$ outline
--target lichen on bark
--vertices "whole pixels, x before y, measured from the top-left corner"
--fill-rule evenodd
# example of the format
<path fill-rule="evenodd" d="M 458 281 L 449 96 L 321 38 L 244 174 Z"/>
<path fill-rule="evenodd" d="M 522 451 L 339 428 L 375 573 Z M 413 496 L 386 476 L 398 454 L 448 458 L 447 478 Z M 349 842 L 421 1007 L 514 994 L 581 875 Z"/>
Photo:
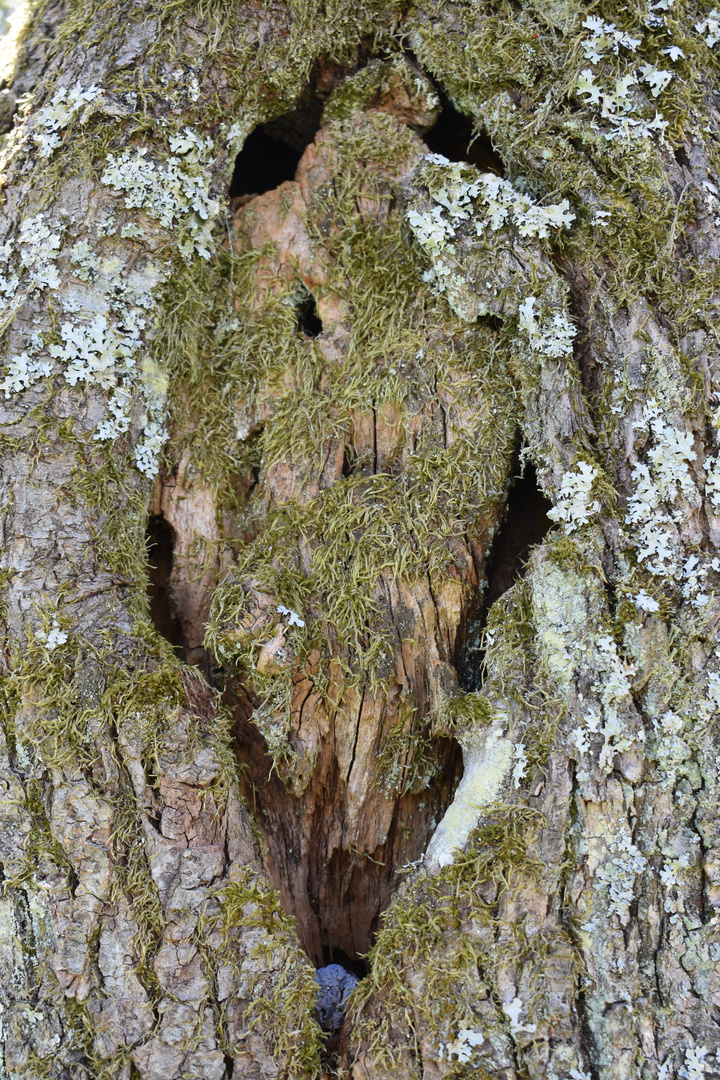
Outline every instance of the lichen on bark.
<path fill-rule="evenodd" d="M 717 824 L 718 418 L 716 340 L 718 218 L 717 11 L 682 0 L 625 6 L 548 2 L 353 4 L 106 3 L 34 3 L 3 108 L 20 107 L 3 149 L 3 608 L 0 977 L 4 1071 L 11 1077 L 319 1077 L 322 1068 L 311 965 L 371 952 L 329 1068 L 357 1080 L 386 1077 L 690 1078 L 720 1075 Z M 529 461 L 552 505 L 550 530 L 512 586 L 482 613 L 513 472 Z M 292 179 L 228 200 L 234 160 L 254 131 L 289 143 L 300 159 Z M 165 642 L 149 617 L 147 515 L 161 520 L 174 545 L 168 607 L 182 645 Z M 464 654 L 479 627 L 484 661 L 468 686 Z"/>

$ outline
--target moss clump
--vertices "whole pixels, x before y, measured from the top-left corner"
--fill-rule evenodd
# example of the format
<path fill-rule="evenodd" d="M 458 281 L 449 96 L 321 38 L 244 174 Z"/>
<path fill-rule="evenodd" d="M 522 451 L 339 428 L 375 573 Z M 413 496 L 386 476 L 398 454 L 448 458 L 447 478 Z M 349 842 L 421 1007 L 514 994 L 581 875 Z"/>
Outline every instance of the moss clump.
<path fill-rule="evenodd" d="M 346 79 L 332 93 L 323 111 L 323 123 L 352 120 L 355 114 L 367 109 L 388 110 L 415 127 L 430 127 L 437 119 L 440 107 L 440 100 L 430 81 L 403 56 L 395 56 L 386 61 L 372 60 L 354 76 Z"/>
<path fill-rule="evenodd" d="M 470 848 L 434 877 L 422 871 L 385 913 L 378 939 L 370 954 L 371 972 L 352 995 L 348 1013 L 353 1045 L 361 1046 L 377 1068 L 393 1073 L 409 1049 L 453 1041 L 459 1027 L 492 1026 L 501 1034 L 508 1024 L 497 1003 L 502 1000 L 495 982 L 499 965 L 521 961 L 528 947 L 520 924 L 513 927 L 502 921 L 502 901 L 520 881 L 529 882 L 540 873 L 540 863 L 532 851 L 532 840 L 544 821 L 541 814 L 526 807 L 499 805 L 488 808 L 470 839 Z M 372 1003 L 381 1002 L 380 1012 Z M 473 1068 L 483 1066 L 475 1060 Z"/>
<path fill-rule="evenodd" d="M 669 150 L 682 148 L 689 135 L 715 159 L 717 145 L 705 135 L 704 102 L 707 69 L 717 70 L 717 50 L 710 50 L 694 28 L 692 14 L 677 6 L 654 28 L 649 28 L 644 13 L 607 4 L 594 11 L 640 41 L 639 49 L 606 53 L 599 65 L 590 64 L 581 43 L 590 36 L 582 24 L 585 15 L 569 4 L 528 2 L 520 8 L 509 2 L 486 7 L 482 19 L 475 8 L 461 7 L 432 18 L 420 14 L 412 32 L 413 49 L 420 62 L 446 87 L 455 103 L 489 134 L 511 177 L 538 196 L 551 192 L 570 198 L 579 214 L 573 231 L 558 238 L 558 245 L 587 272 L 591 314 L 600 313 L 608 295 L 617 306 L 648 296 L 669 317 L 677 343 L 691 327 L 706 326 L 718 283 L 718 267 L 685 256 L 689 231 L 695 228 L 698 206 L 686 188 L 677 199 L 669 192 L 668 173 L 675 165 Z M 634 73 L 643 63 L 672 71 L 673 79 L 657 98 L 641 93 L 636 105 L 648 119 L 659 109 L 666 124 L 665 139 L 606 137 L 596 106 L 588 105 L 577 91 L 581 71 L 594 66 L 601 82 Z M 681 46 L 685 57 L 670 65 L 662 51 L 669 40 Z"/>
<path fill-rule="evenodd" d="M 420 717 L 418 709 L 404 703 L 399 710 L 398 718 L 389 731 L 377 756 L 376 779 L 386 797 L 402 797 L 411 792 L 419 792 L 428 788 L 441 769 L 441 763 L 438 758 L 438 738 L 450 732 L 439 729 L 434 717 Z"/>
<path fill-rule="evenodd" d="M 38 780 L 29 780 L 26 786 L 25 807 L 32 817 L 33 825 L 25 851 L 25 864 L 19 875 L 7 880 L 7 887 L 12 888 L 26 888 L 34 884 L 36 868 L 40 860 L 47 859 L 62 871 L 70 883 L 74 877 L 74 870 L 62 847 L 52 834 L 43 795 L 43 786 Z"/>
<path fill-rule="evenodd" d="M 481 649 L 484 653 L 483 672 L 483 683 L 491 682 L 497 694 L 504 698 L 516 683 L 525 683 L 526 675 L 531 671 L 532 655 L 529 651 L 534 640 L 535 631 L 531 589 L 525 577 L 518 581 L 491 606 L 481 640 Z"/>
<path fill-rule="evenodd" d="M 437 725 L 439 731 L 444 734 L 459 733 L 477 726 L 485 726 L 491 724 L 497 715 L 496 710 L 486 696 L 479 692 L 457 694 L 440 707 Z"/>

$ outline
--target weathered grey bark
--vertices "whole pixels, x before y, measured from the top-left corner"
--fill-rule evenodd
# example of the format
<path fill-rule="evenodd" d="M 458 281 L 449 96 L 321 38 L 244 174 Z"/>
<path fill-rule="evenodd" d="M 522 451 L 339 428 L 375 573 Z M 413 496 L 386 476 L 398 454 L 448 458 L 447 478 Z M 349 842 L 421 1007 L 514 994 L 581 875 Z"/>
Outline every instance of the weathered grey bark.
<path fill-rule="evenodd" d="M 3 160 L 3 327 L 7 343 L 2 400 L 4 695 L 0 800 L 2 1067 L 9 1077 L 313 1077 L 331 1069 L 345 1076 L 685 1080 L 720 1075 L 718 787 L 720 462 L 717 372 L 718 223 L 717 13 L 680 0 L 589 11 L 579 3 L 355 5 L 92 2 L 35 6 L 3 107 L 21 103 Z M 367 952 L 370 972 L 354 994 L 335 1055 L 322 1063 L 311 966 Z M 539 533 L 507 507 L 513 474 L 531 463 L 552 509 L 552 527 L 513 582 L 499 572 Z M 228 199 L 234 157 L 259 126 L 300 158 L 292 178 L 254 174 L 251 138 L 240 161 L 263 190 Z M 145 528 L 150 519 L 156 572 L 150 609 Z"/>

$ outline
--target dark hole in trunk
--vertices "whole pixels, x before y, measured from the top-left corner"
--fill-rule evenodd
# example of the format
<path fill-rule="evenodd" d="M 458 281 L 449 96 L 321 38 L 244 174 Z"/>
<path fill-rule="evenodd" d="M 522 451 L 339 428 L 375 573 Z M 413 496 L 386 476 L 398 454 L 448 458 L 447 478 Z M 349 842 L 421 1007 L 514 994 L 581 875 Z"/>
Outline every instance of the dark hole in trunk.
<path fill-rule="evenodd" d="M 146 536 L 149 558 L 149 570 L 148 593 L 150 601 L 150 615 L 156 629 L 173 647 L 181 658 L 185 659 L 185 644 L 181 622 L 174 611 L 171 598 L 169 581 L 173 566 L 174 539 L 174 531 L 162 515 L 155 515 L 149 519 Z"/>
<path fill-rule="evenodd" d="M 262 194 L 275 188 L 284 182 L 293 179 L 303 151 L 298 150 L 275 136 L 269 134 L 264 126 L 256 129 L 248 136 L 242 149 L 236 158 L 229 194 L 231 198 Z"/>
<path fill-rule="evenodd" d="M 304 336 L 312 338 L 316 338 L 322 333 L 323 325 L 317 310 L 317 304 L 315 298 L 312 294 L 308 294 L 306 298 L 299 302 L 297 306 L 297 328 L 299 333 Z"/>
<path fill-rule="evenodd" d="M 328 957 L 325 961 L 326 964 L 332 963 L 340 965 L 355 975 L 359 978 L 363 978 L 368 974 L 369 968 L 366 960 L 356 956 L 350 956 L 342 949 L 335 948 L 331 950 L 324 950 L 325 955 Z"/>
<path fill-rule="evenodd" d="M 342 68 L 328 77 L 328 87 L 324 85 L 323 76 L 328 70 L 316 66 L 317 68 L 291 111 L 258 127 L 247 136 L 243 148 L 237 156 L 229 192 L 230 199 L 241 198 L 245 201 L 251 196 L 265 193 L 294 178 L 301 157 L 308 145 L 313 142 L 319 128 L 324 104 L 335 82 L 340 80 Z"/>
<path fill-rule="evenodd" d="M 265 741 L 251 719 L 253 703 L 241 687 L 226 689 L 226 701 L 235 708 L 237 753 L 241 766 L 238 773 L 244 800 L 266 840 L 265 866 L 272 883 L 278 890 L 284 910 L 295 917 L 301 943 L 316 968 L 336 963 L 362 978 L 368 971 L 364 956 L 370 948 L 380 926 L 381 916 L 405 876 L 400 870 L 420 858 L 453 797 L 462 774 L 462 753 L 455 739 L 441 739 L 435 744 L 437 772 L 426 789 L 401 795 L 377 796 L 379 801 L 389 798 L 392 804 L 392 819 L 384 845 L 369 853 L 360 852 L 340 840 L 344 834 L 347 803 L 345 780 L 334 756 L 332 739 L 326 740 L 307 788 L 299 797 L 288 791 L 272 766 Z"/>
<path fill-rule="evenodd" d="M 441 93 L 442 109 L 437 122 L 424 136 L 424 140 L 431 152 L 440 154 L 455 162 L 467 162 L 475 166 L 482 172 L 492 172 L 502 177 L 506 172 L 502 160 L 495 150 L 488 135 L 483 132 L 476 133 L 471 119 L 465 116 L 457 110 L 445 95 Z"/>
<path fill-rule="evenodd" d="M 343 456 L 342 471 L 342 477 L 347 478 L 354 474 L 356 455 L 354 448 L 350 445 L 346 443 Z"/>
<path fill-rule="evenodd" d="M 553 524 L 547 516 L 552 504 L 539 488 L 535 468 L 527 462 L 523 474 L 515 479 L 510 490 L 504 516 L 493 542 L 487 565 L 487 586 L 483 594 L 478 597 L 478 606 L 469 614 L 463 652 L 458 661 L 458 678 L 464 690 L 478 690 L 482 683 L 482 666 L 483 654 L 481 646 L 482 634 L 490 607 L 513 583 L 521 573 L 532 547 L 541 542 Z"/>

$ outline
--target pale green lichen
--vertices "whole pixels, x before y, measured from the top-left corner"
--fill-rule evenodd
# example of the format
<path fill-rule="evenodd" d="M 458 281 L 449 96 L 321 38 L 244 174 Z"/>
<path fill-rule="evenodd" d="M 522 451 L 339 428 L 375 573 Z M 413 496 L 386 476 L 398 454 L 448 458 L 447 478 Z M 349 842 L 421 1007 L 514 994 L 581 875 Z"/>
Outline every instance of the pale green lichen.
<path fill-rule="evenodd" d="M 452 803 L 432 837 L 426 853 L 426 863 L 429 870 L 436 870 L 451 863 L 458 852 L 464 848 L 483 808 L 497 800 L 503 782 L 511 766 L 513 745 L 507 734 L 507 718 L 499 714 L 490 726 L 471 730 L 461 740 L 463 751 L 463 775 Z"/>
<path fill-rule="evenodd" d="M 101 92 L 97 86 L 93 85 L 83 88 L 79 82 L 72 87 L 62 86 L 56 91 L 48 104 L 35 113 L 29 126 L 30 134 L 41 158 L 49 158 L 62 142 L 59 132 L 68 126 L 75 113 L 82 111 L 83 115 L 79 119 L 80 124 L 94 110 L 89 107 L 98 98 Z"/>
<path fill-rule="evenodd" d="M 405 215 L 417 240 L 431 260 L 431 269 L 423 276 L 440 293 L 445 294 L 451 307 L 460 317 L 469 321 L 490 313 L 516 313 L 531 282 L 544 276 L 540 263 L 512 243 L 516 237 L 529 241 L 549 238 L 551 230 L 567 228 L 575 218 L 568 201 L 544 206 L 513 187 L 507 180 L 490 173 L 479 173 L 472 166 L 451 162 L 439 155 L 429 154 L 412 179 L 418 193 Z M 531 325 L 526 311 L 525 326 Z M 532 307 L 533 296 L 526 301 Z"/>
<path fill-rule="evenodd" d="M 101 182 L 116 191 L 124 193 L 124 204 L 127 209 L 140 208 L 166 228 L 171 228 L 178 224 L 188 232 L 188 237 L 179 241 L 178 250 L 189 260 L 195 253 L 208 260 L 213 243 L 211 230 L 213 221 L 219 211 L 219 203 L 210 193 L 210 164 L 214 143 L 211 138 L 204 138 L 186 126 L 182 132 L 169 136 L 170 157 L 158 164 L 149 154 L 146 146 L 134 152 L 127 150 L 118 155 L 108 154 Z"/>
<path fill-rule="evenodd" d="M 579 461 L 574 472 L 564 474 L 559 487 L 556 506 L 547 513 L 550 520 L 563 523 L 568 534 L 586 525 L 592 517 L 596 516 L 601 508 L 599 501 L 590 498 L 597 471 L 591 464 L 585 461 Z"/>
<path fill-rule="evenodd" d="M 663 36 L 658 45 L 639 25 L 640 14 L 630 11 L 615 16 L 607 9 L 602 13 L 621 22 L 621 29 L 581 27 L 579 14 L 560 2 L 538 6 L 530 4 L 508 16 L 493 9 L 479 22 L 473 9 L 460 8 L 452 14 L 457 23 L 447 35 L 421 22 L 411 26 L 412 44 L 423 63 L 449 88 L 455 101 L 485 125 L 507 163 L 513 186 L 520 172 L 534 200 L 542 200 L 550 191 L 552 200 L 565 199 L 581 188 L 590 208 L 578 209 L 573 230 L 555 235 L 558 246 L 587 268 L 590 293 L 599 292 L 601 280 L 619 306 L 641 294 L 652 295 L 680 330 L 701 328 L 713 317 L 707 306 L 718 279 L 711 271 L 688 270 L 685 278 L 668 270 L 669 238 L 680 238 L 696 212 L 689 194 L 674 203 L 668 196 L 664 167 L 666 148 L 649 127 L 664 125 L 665 138 L 676 147 L 686 131 L 698 135 L 696 110 L 704 68 L 716 63 L 708 50 L 716 44 L 715 10 L 695 26 L 697 42 L 671 5 L 652 4 L 649 10 L 669 33 L 684 33 L 682 56 L 671 55 L 673 37 Z M 349 407 L 363 400 L 366 385 L 381 399 L 410 401 L 406 374 L 417 351 L 427 347 L 422 339 L 412 342 L 414 312 L 405 325 L 410 328 L 399 347 L 394 320 L 387 319 L 387 311 L 398 311 L 398 295 L 422 288 L 416 268 L 410 276 L 399 272 L 390 289 L 370 273 L 372 263 L 387 272 L 387 238 L 367 237 L 358 273 L 354 265 L 350 277 L 357 296 L 380 295 L 378 310 L 371 312 L 372 333 L 356 332 L 353 365 L 340 373 L 346 380 L 347 398 L 329 397 L 330 403 L 343 405 L 329 421 L 312 408 L 314 367 L 312 359 L 303 359 L 302 425 L 292 426 L 291 415 L 299 387 L 294 386 L 272 429 L 255 437 L 250 446 L 238 445 L 225 436 L 234 429 L 232 398 L 266 375 L 261 356 L 282 356 L 273 375 L 295 362 L 298 354 L 288 343 L 293 306 L 267 308 L 253 328 L 256 336 L 250 344 L 247 336 L 215 338 L 223 348 L 203 352 L 204 344 L 190 341 L 194 333 L 193 315 L 201 311 L 199 338 L 215 325 L 214 302 L 202 299 L 210 281 L 220 281 L 219 305 L 231 303 L 234 292 L 226 282 L 242 260 L 228 257 L 214 279 L 215 267 L 176 275 L 177 291 L 169 290 L 157 356 L 171 355 L 175 373 L 181 373 L 174 416 L 180 416 L 186 400 L 199 403 L 200 420 L 195 438 L 187 434 L 187 441 L 200 450 L 207 474 L 220 487 L 235 468 L 260 467 L 263 453 L 266 461 L 279 460 L 289 446 L 299 458 L 311 456 L 324 434 L 345 434 Z M 534 578 L 534 612 L 528 585 L 517 587 L 490 614 L 487 637 L 489 647 L 486 668 L 512 700 L 532 700 L 525 680 L 530 678 L 538 644 L 547 672 L 564 688 L 573 670 L 571 658 L 573 621 L 578 611 L 564 602 L 580 595 L 581 590 L 571 575 L 588 571 L 591 526 L 586 537 L 577 542 L 566 537 L 552 542 L 549 552 L 558 575 L 547 582 L 547 589 Z M 481 922 L 484 910 L 472 888 L 492 874 L 501 874 L 519 853 L 517 849 L 503 862 L 510 843 L 492 864 L 460 858 L 457 867 L 448 867 L 448 892 L 441 897 L 439 912 L 416 891 L 411 899 L 420 899 L 417 910 L 396 908 L 388 924 L 389 931 L 373 959 L 375 986 L 385 977 L 396 989 L 409 946 L 421 941 L 423 958 L 433 957 L 431 976 L 438 976 L 423 1002 L 422 1012 L 430 1016 L 436 1001 L 442 1001 L 447 1026 L 436 1032 L 438 1041 L 454 1042 L 462 1031 L 473 1031 L 485 1024 L 485 1018 L 468 1018 L 468 1027 L 455 1023 L 465 1004 L 452 994 L 450 976 L 482 967 L 483 956 L 470 958 L 466 968 L 454 958 L 447 971 L 435 971 L 435 955 L 430 951 L 441 939 L 440 927 L 457 926 L 458 893 Z M 378 14 L 376 10 L 356 16 L 347 15 L 330 25 L 314 5 L 293 5 L 291 30 L 286 41 L 237 66 L 239 82 L 268 82 L 251 76 L 269 65 L 273 70 L 263 118 L 290 105 L 314 56 L 325 47 L 350 50 L 351 44 Z M 368 606 L 353 612 L 342 589 L 339 554 L 332 551 L 317 581 L 297 581 L 298 567 L 281 560 L 281 569 L 263 565 L 284 604 L 302 613 L 309 632 L 315 625 L 365 630 L 357 615 L 368 614 Z M 627 516 L 666 512 L 670 517 L 681 509 L 681 488 L 672 478 L 692 463 L 684 429 L 669 414 L 661 420 L 678 432 L 674 446 L 658 424 L 645 423 L 643 435 L 651 439 L 646 475 L 639 472 Z M 705 723 L 717 712 L 717 673 L 711 670 L 695 701 L 690 702 L 687 689 L 677 691 L 686 712 L 661 711 L 656 720 L 659 765 L 671 779 L 692 766 L 696 733 L 693 716 Z M 459 482 L 485 436 L 485 431 L 460 454 L 443 464 L 431 451 L 426 453 L 416 486 L 389 485 L 378 504 L 360 484 L 351 489 L 368 513 L 375 509 L 394 511 L 396 502 L 407 498 L 411 516 L 423 508 L 427 478 L 434 475 L 438 481 L 438 492 Z M 290 514 L 269 530 L 276 557 L 282 558 L 283 546 L 306 534 L 321 541 L 338 520 L 354 536 L 350 526 L 364 527 L 366 521 L 341 507 L 319 502 L 294 519 Z M 134 550 L 142 523 L 143 507 L 139 502 L 124 508 L 112 507 L 112 494 L 101 505 L 110 529 L 120 526 L 121 542 L 113 547 L 100 537 L 100 555 L 116 573 L 126 572 L 122 552 Z M 46 612 L 36 644 L 43 647 L 44 684 L 60 693 L 69 668 L 48 661 L 72 661 L 74 642 L 59 640 L 65 633 L 63 615 Z M 392 546 L 398 539 L 397 520 L 393 518 L 389 545 L 385 534 L 369 532 L 355 580 L 363 588 L 376 579 L 378 569 L 388 564 L 394 572 L 412 572 L 414 551 L 395 564 Z M 599 704 L 612 709 L 626 696 L 631 673 L 605 625 L 587 647 L 605 656 L 610 700 Z M 589 59 L 598 64 L 606 51 L 610 69 L 592 78 L 606 96 L 617 91 L 618 105 L 608 103 L 607 131 L 592 129 L 603 99 L 585 104 L 577 94 L 579 66 Z M 547 360 L 549 349 L 557 350 L 557 360 L 569 354 L 572 327 L 562 303 L 556 298 L 536 322 Z M 699 620 L 700 606 L 691 605 L 706 593 L 705 583 L 716 569 L 691 555 L 673 578 Z M 660 559 L 660 547 L 652 555 L 648 540 L 639 550 L 646 553 L 643 587 L 634 593 L 649 616 L 668 613 L 668 599 L 648 585 L 648 577 L 669 577 L 653 574 L 648 564 L 674 566 L 672 559 Z M 176 73 L 189 71 L 187 98 L 196 102 L 203 66 L 195 58 L 183 67 L 172 57 L 174 77 L 165 76 L 164 90 L 173 107 L 182 105 L 182 76 Z M 8 389 L 19 392 L 47 375 L 32 366 L 43 361 L 27 350 L 17 355 L 7 373 Z M 628 39 L 640 41 L 649 49 L 641 67 L 630 62 L 645 78 L 618 88 L 616 79 L 627 79 L 628 72 L 613 69 Z M 487 377 L 491 383 L 505 370 L 484 331 L 479 332 L 483 350 L 467 347 L 466 373 L 473 379 L 484 377 L 475 369 L 479 355 L 497 365 Z M 431 555 L 442 571 L 440 554 L 447 537 L 434 535 L 434 519 L 429 515 L 418 530 L 419 562 Z M 201 4 L 193 14 L 218 20 L 211 41 L 222 40 L 222 48 L 229 46 L 233 21 L 225 17 L 229 8 Z M 673 649 L 676 656 L 709 633 L 700 621 L 688 628 L 676 625 Z M 61 43 L 91 23 L 97 12 L 77 8 L 60 34 Z M 617 393 L 610 404 L 621 415 L 639 392 L 618 377 Z M 703 1048 L 685 1050 L 683 1068 L 687 1074 L 700 1075 L 705 1071 Z M 666 82 L 661 55 L 669 55 L 672 63 L 681 63 L 682 78 L 673 78 L 670 93 L 664 93 L 661 84 Z M 511 288 L 510 293 L 518 308 L 529 301 L 545 303 L 543 290 Z M 82 742 L 69 705 L 62 714 L 72 726 L 57 735 L 60 752 L 64 739 Z M 379 1053 L 391 1056 L 400 1052 L 385 1032 L 372 1032 Z M 52 257 L 45 268 L 35 265 L 37 288 L 52 289 Z M 591 745 L 604 720 L 588 711 L 589 722 L 580 737 Z M 394 374 L 386 367 L 363 365 L 363 353 L 377 357 L 393 355 Z M 624 139 L 625 130 L 639 131 L 638 125 L 612 120 L 625 114 L 645 127 L 638 138 Z M 83 281 L 90 279 L 94 269 L 91 254 L 77 264 Z M 361 632 L 354 640 L 362 666 L 368 655 L 368 645 Z M 187 16 L 187 4 L 173 4 L 167 16 L 180 22 Z M 466 490 L 458 503 L 457 523 L 464 522 L 470 500 Z M 594 55 L 580 60 L 581 47 L 590 28 Z M 530 739 L 519 729 L 514 736 L 530 762 Z M 635 530 L 647 523 L 638 519 L 624 523 L 632 542 L 637 546 Z M 511 392 L 491 406 L 516 411 Z M 135 87 L 140 77 L 131 70 L 115 76 Z M 712 469 L 704 491 L 714 506 L 715 489 Z M 526 781 L 527 765 L 516 752 L 516 765 L 522 765 L 518 791 Z M 656 122 L 653 117 L 653 96 L 660 98 L 663 117 Z M 109 486 L 114 491 L 122 490 L 122 478 L 110 472 Z M 602 243 L 602 267 L 587 257 Z M 439 372 L 427 364 L 416 384 L 421 391 L 423 378 Z M 255 105 L 266 89 L 252 89 L 245 94 Z M 408 987 L 397 995 L 402 1007 L 411 1003 Z M 138 227 L 131 222 L 120 227 L 127 238 Z M 92 138 L 111 139 L 111 132 L 92 131 Z M 668 888 L 674 888 L 669 875 L 678 876 L 673 865 L 666 873 Z M 235 356 L 220 355 L 228 339 Z M 190 280 L 193 295 L 182 296 L 183 286 Z M 236 649 L 232 660 L 242 664 L 246 658 Z M 484 477 L 480 474 L 471 475 L 467 489 Z M 247 566 L 252 566 L 261 548 L 260 540 Z M 143 88 L 144 105 L 156 91 Z M 154 636 L 147 622 L 142 632 L 150 641 Z M 387 325 L 385 335 L 377 331 L 381 317 Z M 447 511 L 437 492 L 439 516 Z M 436 307 L 427 316 L 431 322 L 443 308 Z M 617 858 L 636 859 L 635 853 L 626 851 Z M 646 88 L 650 95 L 646 104 L 638 94 Z M 181 301 L 185 305 L 182 319 L 175 315 Z M 143 569 L 132 564 L 133 571 L 141 581 Z M 241 368 L 247 362 L 249 377 L 245 383 Z M 541 630 L 537 643 L 534 619 L 538 618 Z M 226 115 L 226 107 L 214 102 L 212 107 Z M 440 372 L 441 382 L 451 366 L 448 362 Z M 493 479 L 492 496 L 503 487 Z M 510 812 L 502 825 L 510 833 Z M 294 48 L 298 52 L 293 64 L 287 62 Z M 233 594 L 226 595 L 228 611 L 232 606 Z M 165 169 L 158 149 L 158 171 Z M 566 608 L 566 624 L 561 624 L 562 607 Z M 483 1064 L 476 1058 L 472 1066 L 478 1071 Z M 338 217 L 346 213 L 346 206 L 338 206 Z M 508 621 L 507 634 L 501 633 L 504 619 Z M 528 869 L 519 856 L 515 865 Z M 543 353 L 529 341 L 531 352 Z M 511 1008 L 518 997 L 503 1002 Z M 569 1076 L 586 1075 L 577 1068 Z M 157 138 L 157 148 L 164 147 L 163 138 Z M 499 1009 L 496 1022 L 505 1023 Z M 115 146 L 107 153 L 124 153 Z M 156 722 L 149 713 L 147 723 L 151 726 Z M 504 332 L 512 339 L 514 327 Z M 634 868 L 623 865 L 623 875 Z M 108 157 L 100 154 L 101 168 Z M 246 131 L 245 116 L 239 126 Z M 387 18 L 388 34 L 393 21 Z M 58 234 L 49 224 L 51 236 Z"/>

